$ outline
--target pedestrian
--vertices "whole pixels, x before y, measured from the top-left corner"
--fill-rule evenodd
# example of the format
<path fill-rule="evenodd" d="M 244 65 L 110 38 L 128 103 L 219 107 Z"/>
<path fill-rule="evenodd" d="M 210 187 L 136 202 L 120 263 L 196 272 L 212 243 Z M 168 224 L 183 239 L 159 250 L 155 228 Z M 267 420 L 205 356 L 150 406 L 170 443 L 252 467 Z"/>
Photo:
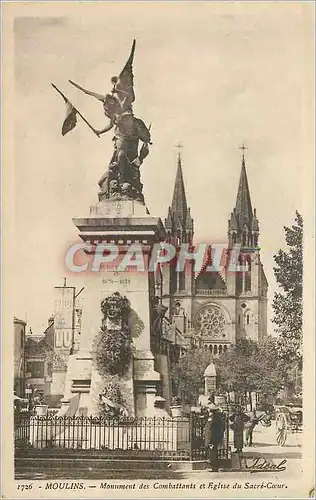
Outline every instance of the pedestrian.
<path fill-rule="evenodd" d="M 257 417 L 256 412 L 257 411 L 253 410 L 250 415 L 250 417 L 249 421 L 245 423 L 245 445 L 248 446 L 253 446 L 253 431 L 255 427 L 258 423 L 259 421 Z"/>
<path fill-rule="evenodd" d="M 208 405 L 209 415 L 208 419 L 206 423 L 205 434 L 205 445 L 207 452 L 208 459 L 211 467 L 212 471 L 218 471 L 218 447 L 222 441 L 225 429 L 225 420 L 220 410 L 215 404 L 212 403 Z"/>
<path fill-rule="evenodd" d="M 242 411 L 241 405 L 237 405 L 235 411 L 229 418 L 232 423 L 231 427 L 234 432 L 234 444 L 236 453 L 242 453 L 243 445 L 243 439 L 244 427 L 245 423 L 251 419 Z"/>

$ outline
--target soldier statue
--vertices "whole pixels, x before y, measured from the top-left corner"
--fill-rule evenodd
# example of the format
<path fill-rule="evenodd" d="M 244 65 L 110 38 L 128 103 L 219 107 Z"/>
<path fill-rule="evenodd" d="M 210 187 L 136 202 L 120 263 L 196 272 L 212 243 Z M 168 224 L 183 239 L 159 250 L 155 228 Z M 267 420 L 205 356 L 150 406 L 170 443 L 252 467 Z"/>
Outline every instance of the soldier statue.
<path fill-rule="evenodd" d="M 112 77 L 111 82 L 113 86 L 110 94 L 102 95 L 85 89 L 76 83 L 70 80 L 71 84 L 85 93 L 97 99 L 103 103 L 103 109 L 105 114 L 110 120 L 107 126 L 101 130 L 92 129 L 99 136 L 114 128 L 114 151 L 106 173 L 101 178 L 98 183 L 100 188 L 99 199 L 132 199 L 144 203 L 142 191 L 143 186 L 140 179 L 140 167 L 148 154 L 151 141 L 150 131 L 142 120 L 134 116 L 132 104 L 135 100 L 133 77 L 133 61 L 135 49 L 135 39 L 129 57 L 126 64 L 118 77 Z M 143 144 L 139 151 L 140 140 Z"/>

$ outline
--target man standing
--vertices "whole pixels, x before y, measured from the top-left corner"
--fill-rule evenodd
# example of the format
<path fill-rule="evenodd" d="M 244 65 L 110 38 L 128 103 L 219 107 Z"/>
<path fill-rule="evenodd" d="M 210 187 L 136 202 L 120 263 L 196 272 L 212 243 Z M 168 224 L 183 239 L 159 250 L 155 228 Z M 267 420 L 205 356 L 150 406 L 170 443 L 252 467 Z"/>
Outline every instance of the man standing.
<path fill-rule="evenodd" d="M 212 469 L 212 471 L 218 471 L 218 447 L 222 441 L 225 429 L 225 421 L 221 412 L 215 404 L 211 403 L 208 407 L 209 413 L 209 417 L 206 423 L 205 434 L 205 446 L 207 450 L 209 462 Z"/>
<path fill-rule="evenodd" d="M 232 424 L 232 428 L 234 432 L 234 445 L 236 449 L 234 452 L 241 453 L 243 448 L 243 437 L 244 427 L 245 423 L 251 419 L 242 411 L 241 405 L 237 405 L 234 413 L 229 417 Z"/>

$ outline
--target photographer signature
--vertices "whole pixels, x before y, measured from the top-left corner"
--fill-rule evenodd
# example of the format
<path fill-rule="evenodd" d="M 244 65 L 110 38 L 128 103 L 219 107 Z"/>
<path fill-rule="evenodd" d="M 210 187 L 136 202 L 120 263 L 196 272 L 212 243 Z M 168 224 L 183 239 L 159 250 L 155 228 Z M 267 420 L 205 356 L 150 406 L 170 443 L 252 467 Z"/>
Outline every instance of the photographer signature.
<path fill-rule="evenodd" d="M 253 458 L 251 462 L 247 460 L 246 461 L 246 468 L 247 470 L 248 468 L 251 473 L 256 472 L 280 472 L 286 470 L 286 466 L 287 460 L 283 459 L 280 463 L 276 464 L 271 460 L 267 460 L 261 457 L 256 457 L 258 458 Z"/>

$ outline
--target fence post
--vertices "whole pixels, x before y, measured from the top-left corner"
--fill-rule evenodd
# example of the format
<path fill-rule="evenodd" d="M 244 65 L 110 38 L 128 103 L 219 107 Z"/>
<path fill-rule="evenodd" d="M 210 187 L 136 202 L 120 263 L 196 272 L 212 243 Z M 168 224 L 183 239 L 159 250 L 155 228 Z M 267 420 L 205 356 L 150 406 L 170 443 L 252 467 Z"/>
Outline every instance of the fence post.
<path fill-rule="evenodd" d="M 189 427 L 190 451 L 190 461 L 194 460 L 193 459 L 193 454 L 194 438 L 195 431 L 194 428 L 194 417 L 192 411 L 190 414 Z"/>

